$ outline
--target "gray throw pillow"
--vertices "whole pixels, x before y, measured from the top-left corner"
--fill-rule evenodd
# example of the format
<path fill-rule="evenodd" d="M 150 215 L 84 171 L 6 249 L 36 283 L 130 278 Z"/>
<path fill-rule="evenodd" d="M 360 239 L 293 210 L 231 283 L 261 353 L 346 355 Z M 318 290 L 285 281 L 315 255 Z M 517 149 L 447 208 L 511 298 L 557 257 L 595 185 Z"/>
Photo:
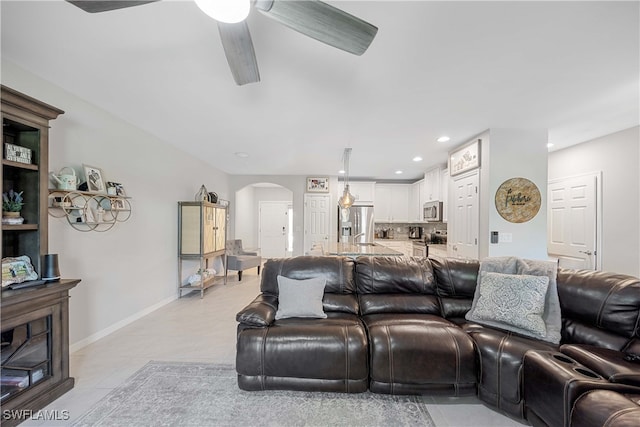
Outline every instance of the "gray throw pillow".
<path fill-rule="evenodd" d="M 292 279 L 279 275 L 277 276 L 278 286 L 278 309 L 275 316 L 276 320 L 294 317 L 315 318 L 325 318 L 328 316 L 324 312 L 322 303 L 326 281 L 326 278 L 315 278 L 300 280 Z"/>
<path fill-rule="evenodd" d="M 548 276 L 516 275 L 482 271 L 480 275 L 480 282 L 476 291 L 479 295 L 475 305 L 465 316 L 467 320 L 537 338 L 544 338 L 546 334 L 546 328 L 543 316 L 549 280 Z"/>

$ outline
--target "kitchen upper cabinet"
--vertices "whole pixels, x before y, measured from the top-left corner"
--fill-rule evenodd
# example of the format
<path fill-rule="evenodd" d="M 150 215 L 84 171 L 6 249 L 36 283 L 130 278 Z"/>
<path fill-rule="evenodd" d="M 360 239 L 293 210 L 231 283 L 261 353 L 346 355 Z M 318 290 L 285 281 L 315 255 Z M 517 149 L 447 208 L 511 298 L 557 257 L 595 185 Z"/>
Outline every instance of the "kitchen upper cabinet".
<path fill-rule="evenodd" d="M 374 216 L 376 222 L 409 222 L 409 196 L 411 184 L 375 184 L 375 195 Z"/>
<path fill-rule="evenodd" d="M 448 222 L 448 214 L 449 192 L 449 182 L 450 178 L 449 174 L 449 170 L 450 169 L 446 168 L 442 170 L 441 187 L 441 196 L 443 204 L 443 222 Z"/>
<path fill-rule="evenodd" d="M 441 201 L 441 180 L 442 168 L 438 166 L 430 169 L 425 172 L 425 176 L 424 181 L 425 185 L 424 192 L 425 198 L 425 202 L 434 201 Z"/>
<path fill-rule="evenodd" d="M 349 184 L 351 193 L 354 197 L 357 204 L 374 204 L 375 200 L 375 182 L 355 181 L 350 181 Z"/>
<path fill-rule="evenodd" d="M 409 221 L 423 221 L 423 206 L 425 201 L 424 192 L 424 188 L 425 184 L 424 179 L 411 184 L 409 198 Z"/>

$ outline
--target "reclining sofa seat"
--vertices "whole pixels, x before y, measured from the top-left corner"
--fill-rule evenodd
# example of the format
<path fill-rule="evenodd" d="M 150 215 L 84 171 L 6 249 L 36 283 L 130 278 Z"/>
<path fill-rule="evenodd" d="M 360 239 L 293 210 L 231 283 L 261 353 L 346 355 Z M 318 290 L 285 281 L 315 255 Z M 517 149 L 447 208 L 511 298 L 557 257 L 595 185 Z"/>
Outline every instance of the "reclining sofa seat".
<path fill-rule="evenodd" d="M 559 349 L 560 353 L 530 352 L 525 356 L 523 368 L 525 381 L 524 390 L 526 405 L 526 418 L 533 426 L 581 425 L 582 421 L 577 424 L 569 420 L 583 420 L 594 396 L 610 396 L 616 392 L 634 394 L 640 396 L 640 363 L 624 360 L 625 353 L 640 354 L 640 279 L 625 275 L 608 272 L 558 269 L 558 292 L 562 310 L 562 341 Z M 573 369 L 569 379 L 564 382 L 558 380 L 559 373 L 572 365 Z M 586 397 L 594 390 L 607 390 L 611 392 Z M 613 417 L 610 426 L 628 425 Z M 588 414 L 594 414 L 594 407 L 590 407 Z M 639 408 L 630 405 L 636 414 Z M 554 386 L 560 391 L 553 394 Z M 613 398 L 613 402 L 626 400 Z"/>
<path fill-rule="evenodd" d="M 246 390 L 280 389 L 343 392 L 365 392 L 368 385 L 368 342 L 364 326 L 358 315 L 358 301 L 355 294 L 354 263 L 353 259 L 338 257 L 298 257 L 285 259 L 270 259 L 264 265 L 261 283 L 261 294 L 247 307 L 238 314 L 236 369 L 240 388 Z M 275 320 L 278 302 L 278 274 L 293 279 L 326 278 L 323 306 L 327 319 L 293 318 Z"/>
<path fill-rule="evenodd" d="M 410 260 L 396 257 L 358 257 L 356 264 L 356 282 L 361 314 L 369 336 L 370 372 L 370 388 L 372 392 L 392 394 L 422 394 L 456 396 L 476 394 L 476 361 L 473 342 L 460 327 L 442 316 L 442 302 L 438 295 L 437 283 L 431 263 L 427 258 Z M 458 314 L 459 301 L 447 300 L 443 304 L 453 314 Z"/>

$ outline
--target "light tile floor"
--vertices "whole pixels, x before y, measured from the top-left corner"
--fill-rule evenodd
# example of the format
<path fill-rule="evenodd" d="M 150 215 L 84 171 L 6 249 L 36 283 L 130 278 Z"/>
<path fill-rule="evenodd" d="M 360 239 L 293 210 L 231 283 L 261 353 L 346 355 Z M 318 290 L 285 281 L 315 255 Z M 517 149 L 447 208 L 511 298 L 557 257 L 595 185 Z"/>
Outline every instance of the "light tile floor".
<path fill-rule="evenodd" d="M 236 274 L 230 275 L 228 285 L 216 285 L 205 292 L 204 299 L 194 292 L 165 306 L 121 329 L 71 354 L 70 368 L 76 383 L 74 388 L 44 409 L 50 411 L 68 411 L 70 418 L 64 421 L 27 420 L 20 426 L 59 426 L 70 425 L 92 406 L 148 362 L 152 360 L 201 362 L 235 365 L 236 313 L 254 299 L 259 291 L 259 278 L 255 270 L 243 272 L 243 282 L 238 282 Z M 522 425 L 487 408 L 474 397 L 457 398 L 425 397 L 431 414 L 438 427 L 458 426 L 489 427 L 505 427 Z"/>

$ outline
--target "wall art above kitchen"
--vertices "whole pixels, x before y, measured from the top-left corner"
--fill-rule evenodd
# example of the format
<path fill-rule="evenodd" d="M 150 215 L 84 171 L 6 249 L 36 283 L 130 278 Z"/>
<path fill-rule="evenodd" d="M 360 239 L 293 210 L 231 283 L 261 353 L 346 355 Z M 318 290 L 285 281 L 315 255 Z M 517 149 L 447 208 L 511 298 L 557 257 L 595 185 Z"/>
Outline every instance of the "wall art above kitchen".
<path fill-rule="evenodd" d="M 525 178 L 510 178 L 501 184 L 496 192 L 495 199 L 495 206 L 500 215 L 506 220 L 513 223 L 523 223 L 529 221 L 537 215 L 541 205 L 541 195 L 537 186 L 531 181 Z"/>
<path fill-rule="evenodd" d="M 481 139 L 475 139 L 475 140 L 450 153 L 449 160 L 449 166 L 450 176 L 454 176 L 479 167 L 480 165 L 480 149 Z"/>

